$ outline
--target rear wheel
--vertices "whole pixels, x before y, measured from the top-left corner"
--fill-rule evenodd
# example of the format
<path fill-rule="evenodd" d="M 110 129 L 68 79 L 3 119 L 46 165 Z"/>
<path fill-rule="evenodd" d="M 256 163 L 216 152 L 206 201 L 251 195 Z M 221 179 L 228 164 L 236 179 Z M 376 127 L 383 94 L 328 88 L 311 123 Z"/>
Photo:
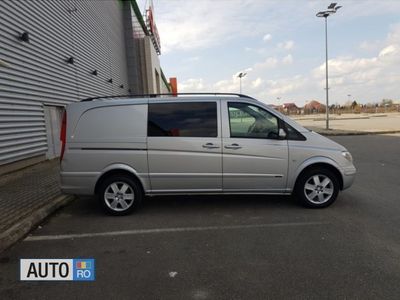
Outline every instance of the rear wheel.
<path fill-rule="evenodd" d="M 332 204 L 336 199 L 338 195 L 340 187 L 338 179 L 334 173 L 327 169 L 312 169 L 303 173 L 299 179 L 296 185 L 295 191 L 297 198 L 301 204 L 308 207 L 317 208 L 321 208 L 326 207 Z"/>
<path fill-rule="evenodd" d="M 126 215 L 130 213 L 139 206 L 143 198 L 143 193 L 141 188 L 139 184 L 134 180 L 128 176 L 124 175 L 113 175 L 102 181 L 99 189 L 98 198 L 104 210 L 108 213 L 112 215 Z"/>

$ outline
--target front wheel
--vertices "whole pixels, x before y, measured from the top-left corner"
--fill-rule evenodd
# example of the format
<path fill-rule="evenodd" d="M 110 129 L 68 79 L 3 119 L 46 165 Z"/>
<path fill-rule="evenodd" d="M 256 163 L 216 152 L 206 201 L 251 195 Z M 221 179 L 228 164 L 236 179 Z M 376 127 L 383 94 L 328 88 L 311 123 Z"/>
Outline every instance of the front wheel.
<path fill-rule="evenodd" d="M 295 189 L 295 193 L 298 199 L 302 205 L 313 208 L 321 208 L 326 207 L 332 204 L 336 199 L 338 195 L 340 187 L 338 179 L 334 173 L 329 170 L 325 169 L 313 169 L 307 171 L 303 174 L 302 174 L 297 183 Z"/>
<path fill-rule="evenodd" d="M 124 175 L 114 175 L 105 179 L 101 184 L 98 195 L 98 198 L 104 210 L 108 213 L 112 215 L 126 215 L 130 213 L 139 206 L 141 202 L 143 197 L 143 193 L 141 188 L 139 184 L 134 180 L 128 176 Z"/>

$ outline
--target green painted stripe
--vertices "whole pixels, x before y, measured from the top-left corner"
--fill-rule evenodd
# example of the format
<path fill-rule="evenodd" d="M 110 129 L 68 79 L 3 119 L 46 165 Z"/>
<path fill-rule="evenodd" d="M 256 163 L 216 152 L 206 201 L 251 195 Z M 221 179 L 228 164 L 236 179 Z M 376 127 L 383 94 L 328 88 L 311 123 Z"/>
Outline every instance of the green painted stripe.
<path fill-rule="evenodd" d="M 169 92 L 171 92 L 171 88 L 170 84 L 166 78 L 164 74 L 162 69 L 160 67 L 161 73 L 161 75 L 162 79 L 166 86 Z"/>
<path fill-rule="evenodd" d="M 126 1 L 130 1 L 131 5 L 138 20 L 141 25 L 144 32 L 148 37 L 150 35 L 145 24 L 143 17 L 139 8 L 135 0 L 124 0 Z"/>

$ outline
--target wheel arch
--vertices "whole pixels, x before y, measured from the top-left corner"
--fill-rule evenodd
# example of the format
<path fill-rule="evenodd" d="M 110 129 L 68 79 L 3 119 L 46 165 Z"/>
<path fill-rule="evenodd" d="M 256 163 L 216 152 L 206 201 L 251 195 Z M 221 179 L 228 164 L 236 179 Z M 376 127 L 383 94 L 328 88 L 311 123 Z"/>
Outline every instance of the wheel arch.
<path fill-rule="evenodd" d="M 107 178 L 114 175 L 125 175 L 131 178 L 137 182 L 141 188 L 143 193 L 145 193 L 146 189 L 145 190 L 146 184 L 146 183 L 136 171 L 136 170 L 129 166 L 122 164 L 115 164 L 117 165 L 112 165 L 105 168 L 102 172 L 102 173 L 96 181 L 95 190 L 94 189 L 95 194 L 98 194 L 99 189 L 103 181 Z"/>
<path fill-rule="evenodd" d="M 307 161 L 302 164 L 298 169 L 296 173 L 295 180 L 293 187 L 293 190 L 295 190 L 297 184 L 302 175 L 306 172 L 311 169 L 320 168 L 324 168 L 329 170 L 336 175 L 337 179 L 339 180 L 340 190 L 344 189 L 343 188 L 343 175 L 340 170 L 339 166 L 333 161 L 330 159 L 323 157 L 322 159 L 320 158 L 314 158 Z"/>

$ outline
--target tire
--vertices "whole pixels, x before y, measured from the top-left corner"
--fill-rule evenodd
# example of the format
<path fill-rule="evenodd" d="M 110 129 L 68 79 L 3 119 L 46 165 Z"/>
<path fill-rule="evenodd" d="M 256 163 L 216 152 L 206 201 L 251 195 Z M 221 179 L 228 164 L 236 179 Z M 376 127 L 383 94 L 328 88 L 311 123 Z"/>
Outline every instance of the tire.
<path fill-rule="evenodd" d="M 310 169 L 301 174 L 296 184 L 295 191 L 295 195 L 298 201 L 304 206 L 311 208 L 322 208 L 330 206 L 337 198 L 340 188 L 339 180 L 334 173 L 327 169 Z"/>
<path fill-rule="evenodd" d="M 100 185 L 98 195 L 98 199 L 106 213 L 111 215 L 118 216 L 127 215 L 133 212 L 141 203 L 144 196 L 142 189 L 138 182 L 130 177 L 125 175 L 112 175 L 103 180 Z"/>

